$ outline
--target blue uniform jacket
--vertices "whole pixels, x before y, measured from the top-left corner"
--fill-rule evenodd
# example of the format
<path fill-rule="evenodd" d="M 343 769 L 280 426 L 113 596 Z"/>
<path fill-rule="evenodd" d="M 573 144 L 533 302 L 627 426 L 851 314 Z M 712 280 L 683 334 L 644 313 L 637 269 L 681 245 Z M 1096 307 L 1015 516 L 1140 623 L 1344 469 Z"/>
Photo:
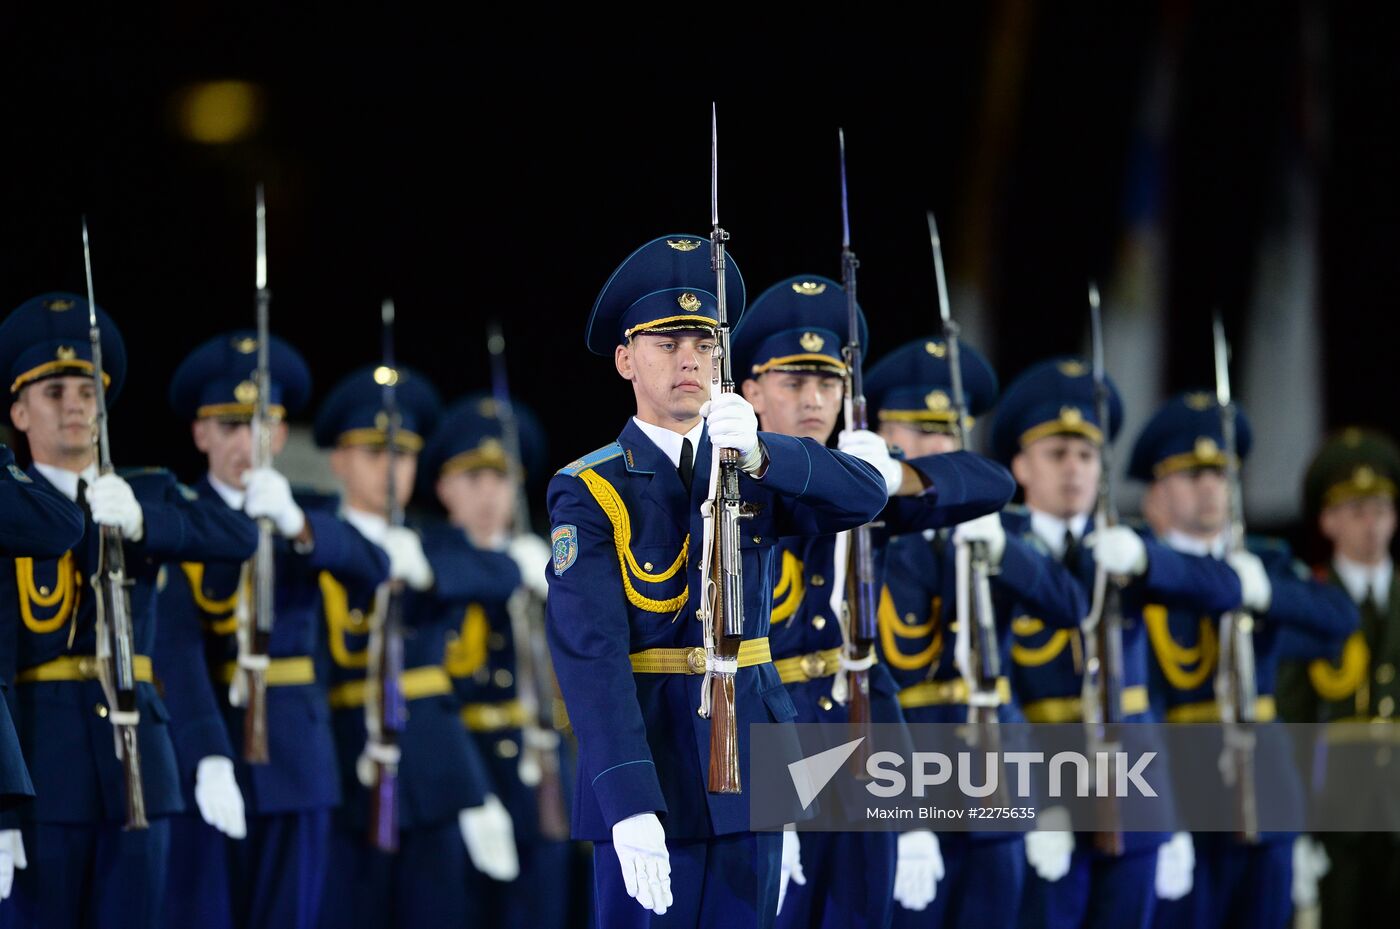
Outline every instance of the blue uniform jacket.
<path fill-rule="evenodd" d="M 510 812 L 518 842 L 524 844 L 538 841 L 538 798 L 534 787 L 521 782 L 520 767 L 523 736 L 519 722 L 504 715 L 518 705 L 517 645 L 506 600 L 472 601 L 464 610 L 456 606 L 446 607 L 457 622 L 456 634 L 448 639 L 445 664 L 463 711 L 463 723 L 476 719 L 478 728 L 496 712 L 501 722 L 471 731 L 490 772 L 495 792 Z M 561 737 L 555 751 L 566 808 L 571 789 L 566 741 Z M 533 597 L 524 609 L 539 609 L 544 605 Z M 542 707 L 542 715 L 550 719 L 553 707 Z"/>
<path fill-rule="evenodd" d="M 442 668 L 447 638 L 468 603 L 481 599 L 505 598 L 519 583 L 519 572 L 510 556 L 471 547 L 463 532 L 447 525 L 421 530 L 423 547 L 434 575 L 434 586 L 424 593 L 405 589 L 403 604 L 404 669 L 434 668 L 444 677 L 444 692 L 409 700 L 407 724 L 400 738 L 401 759 L 398 772 L 398 815 L 400 828 L 411 829 L 455 818 L 460 810 L 480 805 L 493 788 L 476 745 L 461 723 L 458 700 Z M 365 615 L 372 607 L 374 585 L 345 583 L 328 572 L 321 574 L 325 616 L 318 655 L 318 674 L 331 688 L 366 679 L 368 636 Z M 332 723 L 338 756 L 343 803 L 339 811 L 340 826 L 355 830 L 367 827 L 369 793 L 359 782 L 354 768 L 366 742 L 363 705 L 332 710 Z"/>
<path fill-rule="evenodd" d="M 222 755 L 235 759 L 238 779 L 250 814 L 268 814 L 335 806 L 340 802 L 339 781 L 326 775 L 336 767 L 324 683 L 269 686 L 266 704 L 270 763 L 250 766 L 242 761 L 244 710 L 230 705 L 227 666 L 236 661 L 238 649 L 235 607 L 242 564 L 186 562 L 170 579 L 160 596 L 159 610 L 169 634 L 161 637 L 155 657 L 157 673 L 167 686 L 180 677 L 180 689 L 195 699 L 175 710 L 171 728 L 188 807 L 192 808 L 196 766 L 203 757 Z M 268 650 L 274 659 L 314 656 L 322 612 L 320 572 L 327 571 L 373 587 L 388 577 L 387 556 L 336 515 L 337 501 L 321 495 L 297 494 L 315 543 L 307 554 L 296 553 L 288 540 L 276 538 L 274 624 Z M 211 505 L 225 505 L 206 478 L 194 488 Z M 204 655 L 204 662 L 182 660 L 191 653 Z"/>
<path fill-rule="evenodd" d="M 94 680 L 26 683 L 13 687 L 15 720 L 37 790 L 31 816 L 38 822 L 79 823 L 119 820 L 125 816 L 124 784 L 101 684 Z M 150 657 L 157 641 L 156 592 L 182 560 L 240 560 L 251 556 L 257 540 L 253 524 L 239 514 L 200 502 L 166 470 L 148 470 L 124 474 L 141 506 L 144 520 L 143 540 L 125 545 L 135 651 Z M 89 580 L 97 563 L 98 534 L 89 520 L 80 544 L 59 558 L 16 559 L 16 571 L 0 579 L 0 602 L 8 642 L 6 677 L 66 655 L 94 655 L 94 594 Z M 139 683 L 137 697 L 141 720 L 138 732 L 147 815 L 163 816 L 183 808 L 166 702 L 152 683 Z M 191 700 L 175 679 L 164 690 L 171 705 L 181 707 Z M 57 493 L 37 471 L 29 472 L 34 482 Z"/>
<path fill-rule="evenodd" d="M 701 506 L 709 491 L 711 448 L 706 432 L 696 449 L 694 480 L 689 495 L 670 461 L 630 419 L 618 441 L 565 467 L 551 481 L 548 494 L 554 556 L 547 607 L 547 627 L 555 668 L 581 752 L 572 824 L 576 839 L 610 839 L 612 825 L 634 814 L 655 811 L 672 839 L 694 839 L 748 830 L 749 797 L 707 793 L 710 721 L 697 716 L 703 675 L 633 672 L 629 654 L 651 648 L 693 648 L 704 644 L 695 609 L 700 602 Z M 814 442 L 765 432 L 760 434 L 769 461 L 762 480 L 740 476 L 740 493 L 753 516 L 741 525 L 745 640 L 767 636 L 781 537 L 828 534 L 869 522 L 887 502 L 884 481 L 868 464 Z M 735 682 L 742 781 L 750 782 L 748 725 L 792 721 L 797 711 L 771 663 L 739 669 Z M 794 730 L 780 750 L 793 761 L 801 757 Z"/>
<path fill-rule="evenodd" d="M 12 452 L 0 445 L 0 560 L 0 573 L 8 577 L 14 574 L 13 557 L 37 558 L 59 557 L 81 540 L 84 528 L 82 510 L 60 494 L 37 484 L 15 465 Z M 7 809 L 33 795 L 34 791 L 8 707 L 6 695 L 9 690 L 8 671 L 0 674 L 0 809 Z"/>

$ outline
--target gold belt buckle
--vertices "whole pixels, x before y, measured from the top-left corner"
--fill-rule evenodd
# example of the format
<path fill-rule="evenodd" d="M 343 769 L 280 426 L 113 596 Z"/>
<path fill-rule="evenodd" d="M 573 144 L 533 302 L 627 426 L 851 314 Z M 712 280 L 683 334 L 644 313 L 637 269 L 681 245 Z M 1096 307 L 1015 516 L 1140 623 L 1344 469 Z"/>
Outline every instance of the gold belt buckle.
<path fill-rule="evenodd" d="M 93 656 L 80 656 L 77 662 L 77 668 L 79 675 L 86 679 L 94 679 L 98 677 L 97 659 Z"/>
<path fill-rule="evenodd" d="M 691 649 L 686 658 L 689 673 L 694 674 L 703 674 L 706 669 L 706 653 L 704 647 L 697 646 Z"/>
<path fill-rule="evenodd" d="M 810 653 L 803 656 L 801 660 L 801 667 L 805 675 L 809 678 L 818 678 L 824 676 L 826 666 L 826 662 L 823 656 L 819 653 Z"/>

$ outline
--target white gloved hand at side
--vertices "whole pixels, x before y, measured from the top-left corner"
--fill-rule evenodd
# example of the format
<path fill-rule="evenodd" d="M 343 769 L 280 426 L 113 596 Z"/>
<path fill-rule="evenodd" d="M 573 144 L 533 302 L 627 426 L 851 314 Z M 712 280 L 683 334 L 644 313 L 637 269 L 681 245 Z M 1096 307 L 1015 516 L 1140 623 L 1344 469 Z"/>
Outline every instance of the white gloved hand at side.
<path fill-rule="evenodd" d="M 782 834 L 781 864 L 779 889 L 776 913 L 781 913 L 789 883 L 805 886 L 806 880 L 801 861 L 800 842 L 795 829 L 785 829 Z"/>
<path fill-rule="evenodd" d="M 885 440 L 870 430 L 851 430 L 847 429 L 840 432 L 838 438 L 838 449 L 875 467 L 885 481 L 887 496 L 895 496 L 902 485 L 904 476 L 903 464 L 891 456 Z"/>
<path fill-rule="evenodd" d="M 940 848 L 936 837 L 931 831 L 919 830 L 901 834 L 898 838 L 894 898 L 903 908 L 915 911 L 923 911 L 936 897 L 937 884 L 944 876 L 945 870 Z"/>
<path fill-rule="evenodd" d="M 710 441 L 715 448 L 732 448 L 740 454 L 740 468 L 751 475 L 762 466 L 763 456 L 758 437 L 758 419 L 752 407 L 742 396 L 732 392 L 719 394 L 701 407 L 700 415 L 706 419 Z"/>
<path fill-rule="evenodd" d="M 1006 537 L 999 513 L 991 513 L 957 525 L 953 534 L 954 543 L 967 542 L 981 542 L 986 544 L 988 554 L 992 567 L 1000 564 L 1006 545 Z"/>
<path fill-rule="evenodd" d="M 390 578 L 402 581 L 411 588 L 422 591 L 430 589 L 434 582 L 433 572 L 422 547 L 421 539 L 416 532 L 408 528 L 391 526 L 386 530 L 382 546 L 390 559 Z"/>
<path fill-rule="evenodd" d="M 507 547 L 507 552 L 516 563 L 520 570 L 524 587 L 543 600 L 548 595 L 548 585 L 545 574 L 547 566 L 551 564 L 552 554 L 550 546 L 533 533 L 523 533 L 512 538 Z"/>
<path fill-rule="evenodd" d="M 1062 878 L 1068 873 L 1075 842 L 1073 833 L 1068 831 L 1030 831 L 1025 836 L 1027 861 L 1039 876 L 1046 881 L 1053 882 Z"/>
<path fill-rule="evenodd" d="M 133 542 L 139 542 L 144 536 L 144 519 L 143 512 L 129 484 L 121 477 L 113 473 L 97 477 L 86 489 L 86 499 L 95 524 L 117 528 L 124 539 Z"/>
<path fill-rule="evenodd" d="M 1314 837 L 1307 835 L 1301 835 L 1295 839 L 1292 855 L 1293 861 L 1292 899 L 1294 906 L 1300 909 L 1315 906 L 1319 901 L 1319 881 L 1330 871 L 1331 863 L 1325 848 Z"/>
<path fill-rule="evenodd" d="M 235 776 L 233 762 L 228 757 L 211 755 L 203 758 L 198 762 L 194 792 L 195 801 L 201 816 L 207 824 L 233 839 L 243 839 L 246 835 L 245 804 Z"/>
<path fill-rule="evenodd" d="M 613 846 L 621 868 L 625 889 L 642 907 L 662 916 L 674 902 L 671 887 L 669 853 L 666 846 L 664 829 L 655 813 L 641 813 L 620 821 L 612 827 Z"/>
<path fill-rule="evenodd" d="M 459 811 L 459 827 L 471 861 L 478 871 L 495 880 L 506 882 L 513 881 L 519 874 L 519 864 L 511 817 L 496 795 L 488 794 L 481 806 Z"/>
<path fill-rule="evenodd" d="M 303 531 L 306 521 L 304 512 L 295 502 L 289 482 L 284 476 L 271 467 L 265 467 L 244 472 L 242 479 L 245 490 L 244 512 L 250 517 L 256 519 L 264 517 L 271 519 L 279 534 L 286 538 L 296 538 Z"/>
<path fill-rule="evenodd" d="M 1096 563 L 1110 574 L 1128 577 L 1143 575 L 1147 567 L 1147 554 L 1145 545 L 1137 532 L 1127 526 L 1114 526 L 1092 532 L 1085 540 L 1085 544 L 1092 549 Z"/>
<path fill-rule="evenodd" d="M 1270 608 L 1272 597 L 1272 585 L 1267 572 L 1259 557 L 1247 551 L 1235 551 L 1226 556 L 1226 561 L 1239 577 L 1242 591 L 1242 604 L 1245 609 L 1257 613 L 1264 613 Z"/>
<path fill-rule="evenodd" d="M 20 830 L 16 829 L 0 830 L 0 901 L 10 896 L 13 887 L 14 871 L 27 868 L 27 859 Z"/>
<path fill-rule="evenodd" d="M 1194 845 L 1190 833 L 1177 832 L 1165 843 L 1159 847 L 1155 876 L 1155 888 L 1157 897 L 1167 900 L 1180 900 L 1192 891 L 1194 879 Z"/>

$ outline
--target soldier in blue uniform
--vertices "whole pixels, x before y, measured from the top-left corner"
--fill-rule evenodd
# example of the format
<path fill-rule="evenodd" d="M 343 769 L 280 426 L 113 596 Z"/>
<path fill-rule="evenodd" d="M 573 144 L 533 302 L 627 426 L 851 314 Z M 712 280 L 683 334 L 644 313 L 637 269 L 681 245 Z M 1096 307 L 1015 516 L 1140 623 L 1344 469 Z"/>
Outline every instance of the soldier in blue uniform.
<path fill-rule="evenodd" d="M 328 684 L 343 803 L 334 820 L 320 925 L 328 929 L 352 925 L 388 925 L 405 928 L 478 925 L 483 913 L 472 907 L 465 878 L 468 856 L 479 871 L 499 880 L 513 880 L 518 870 L 509 814 L 495 795 L 479 751 L 461 722 L 452 683 L 443 666 L 446 641 L 470 602 L 506 598 L 521 580 L 510 556 L 474 549 L 459 530 L 440 526 L 419 530 L 388 525 L 388 416 L 375 368 L 352 372 L 332 390 L 315 420 L 316 443 L 330 450 L 331 467 L 343 486 L 342 515 L 367 539 L 388 552 L 390 580 L 403 583 L 403 672 L 399 680 L 407 705 L 407 723 L 398 740 L 397 789 L 398 851 L 389 854 L 369 845 L 370 786 L 365 717 L 369 659 L 368 639 L 375 586 L 351 577 L 321 572 L 323 619 L 317 678 Z M 397 432 L 395 488 L 402 504 L 411 496 L 418 457 L 439 416 L 441 405 L 432 384 L 408 368 L 379 372 L 395 379 L 401 426 Z"/>
<path fill-rule="evenodd" d="M 177 368 L 168 393 L 175 414 L 192 423 L 193 442 L 208 458 L 208 472 L 193 489 L 211 504 L 272 521 L 276 534 L 274 621 L 266 672 L 268 763 L 244 764 L 244 701 L 237 687 L 239 599 L 252 596 L 239 564 L 186 562 L 169 581 L 158 602 L 163 623 L 171 621 L 207 662 L 189 662 L 186 642 L 163 641 L 155 656 L 157 674 L 165 681 L 187 674 L 187 691 L 201 697 L 201 713 L 185 708 L 171 727 L 190 812 L 172 818 L 172 853 L 167 905 L 168 926 L 272 926 L 314 928 L 323 887 L 331 811 L 341 801 L 325 689 L 316 682 L 313 658 L 321 614 L 320 572 L 327 571 L 371 587 L 388 577 L 387 556 L 336 515 L 333 499 L 292 492 L 287 480 L 271 466 L 253 470 L 256 332 L 240 331 L 213 337 L 194 350 Z M 279 453 L 287 440 L 286 417 L 301 409 L 310 395 L 311 375 L 299 353 L 274 336 L 269 343 L 271 452 Z M 241 841 L 226 845 L 221 832 Z"/>
<path fill-rule="evenodd" d="M 713 448 L 732 448 L 739 456 L 741 496 L 751 517 L 741 524 L 744 629 L 734 682 L 741 781 L 750 784 L 749 724 L 791 722 L 797 712 L 771 661 L 767 636 L 781 537 L 828 534 L 872 520 L 888 500 L 884 480 L 870 465 L 812 440 L 759 431 L 753 408 L 736 393 L 710 396 L 718 310 L 707 239 L 675 234 L 642 245 L 613 273 L 595 302 L 585 338 L 590 351 L 612 356 L 617 371 L 633 388 L 637 409 L 617 440 L 561 469 L 548 487 L 552 550 L 547 625 L 554 664 L 581 753 L 572 827 L 575 838 L 594 841 L 597 919 L 601 926 L 698 925 L 770 926 L 778 902 L 782 838 L 779 832 L 751 832 L 748 795 L 707 793 L 711 722 L 697 715 L 706 660 L 696 609 L 702 600 L 699 564 Z M 745 303 L 743 280 L 732 256 L 725 266 L 729 319 L 737 322 Z M 794 762 L 802 755 L 794 732 L 771 736 L 777 749 Z M 772 810 L 775 828 L 795 819 L 795 811 Z"/>
<path fill-rule="evenodd" d="M 40 487 L 15 465 L 13 455 L 7 447 L 0 445 L 0 572 L 11 573 L 14 558 L 58 558 L 80 541 L 84 530 L 83 511 L 59 494 Z M 0 811 L 10 810 L 32 799 L 34 791 L 4 695 L 13 670 L 7 655 L 0 670 Z M 20 829 L 0 829 L 0 901 L 10 896 L 15 869 L 28 866 Z"/>
<path fill-rule="evenodd" d="M 422 457 L 420 479 L 446 510 L 449 520 L 478 549 L 508 553 L 520 569 L 522 584 L 505 599 L 474 601 L 463 610 L 450 606 L 458 633 L 448 644 L 445 664 L 462 705 L 462 722 L 471 732 L 491 772 L 494 786 L 511 815 L 520 862 L 520 877 L 505 888 L 492 887 L 474 867 L 469 876 L 488 924 L 561 929 L 586 906 L 587 892 L 571 886 L 571 849 L 568 840 L 566 766 L 561 737 L 552 724 L 554 687 L 547 657 L 540 667 L 549 546 L 516 520 L 524 517 L 516 496 L 525 492 L 515 476 L 538 473 L 544 462 L 545 435 L 532 413 L 512 402 L 523 462 L 512 462 L 495 398 L 475 394 L 451 406 Z"/>
<path fill-rule="evenodd" d="M 827 443 L 836 427 L 848 372 L 842 354 L 850 319 L 845 291 L 836 281 L 812 274 L 782 280 L 756 298 L 734 335 L 733 354 L 745 396 L 756 409 L 761 429 Z M 786 834 L 789 867 L 796 878 L 783 899 L 776 923 L 780 926 L 889 926 L 897 886 L 903 902 L 921 908 L 934 898 L 936 845 L 931 832 L 853 832 Z M 845 635 L 838 617 L 843 615 L 848 565 L 836 561 L 849 550 L 846 538 L 828 535 L 782 539 L 782 573 L 776 588 L 769 636 L 774 665 L 793 699 L 800 723 L 846 723 L 849 719 Z M 884 544 L 891 535 L 947 526 L 1001 509 L 1015 488 L 1006 469 L 969 451 L 899 460 L 892 457 L 884 440 L 872 432 L 847 428 L 840 433 L 838 447 L 874 466 L 884 477 L 892 502 L 881 515 L 875 541 L 876 559 L 882 563 Z M 868 669 L 872 722 L 903 725 L 896 687 L 887 668 L 877 662 Z M 840 797 L 852 814 L 865 811 L 861 796 Z M 861 345 L 869 345 L 863 314 L 858 310 Z"/>
<path fill-rule="evenodd" d="M 51 293 L 26 301 L 0 325 L 0 369 L 10 386 L 12 423 L 27 439 L 33 461 L 28 477 L 86 506 L 88 521 L 82 541 L 60 557 L 16 559 L 14 572 L 0 579 L 0 599 L 7 645 L 1 650 L 13 664 L 13 708 L 21 742 L 36 788 L 36 801 L 21 817 L 24 845 L 34 866 L 23 872 L 2 918 L 9 924 L 53 926 L 156 926 L 162 918 L 170 816 L 183 810 L 179 773 L 169 731 L 170 714 L 192 704 L 175 679 L 164 684 L 164 700 L 156 688 L 150 657 L 157 638 L 156 590 L 183 560 L 243 560 L 257 543 L 254 525 L 244 516 L 202 505 L 165 470 L 98 476 L 94 458 L 95 403 L 86 300 L 71 294 Z M 123 538 L 130 587 L 143 790 L 150 828 L 124 831 L 124 774 L 115 752 L 110 711 L 97 675 L 94 597 L 87 585 L 98 563 L 98 526 L 115 527 Z M 109 404 L 119 396 L 126 369 L 125 349 L 115 324 L 98 310 Z"/>
<path fill-rule="evenodd" d="M 1148 645 L 1141 613 L 1146 602 L 1168 602 L 1196 610 L 1222 609 L 1238 595 L 1238 583 L 1227 565 L 1179 554 L 1150 540 L 1143 541 L 1130 526 L 1094 527 L 1093 520 L 1101 469 L 1100 444 L 1114 440 L 1122 422 L 1122 405 L 1115 386 L 1109 380 L 1109 424 L 1098 423 L 1093 378 L 1087 363 L 1064 357 L 1036 364 L 1016 379 L 1004 396 L 992 430 L 995 455 L 1010 464 L 1024 492 L 1025 505 L 1008 516 L 1007 530 L 1065 566 L 1090 598 L 1099 561 L 1116 576 L 1132 578 L 1122 592 L 1122 719 L 1127 722 L 1154 722 L 1148 694 Z M 1091 833 L 1048 832 L 1029 835 L 1027 849 L 1037 873 L 1028 879 L 1021 921 L 1022 927 L 1147 927 L 1158 896 L 1177 899 L 1190 890 L 1192 850 L 1190 835 L 1132 831 L 1122 834 L 1122 851 L 1116 855 Z M 1016 618 L 1011 652 L 1013 688 L 1029 723 L 1073 723 L 1082 721 L 1083 641 L 1079 629 L 1050 630 L 1034 614 Z M 1067 870 L 1040 860 L 1045 845 L 1073 848 Z"/>
<path fill-rule="evenodd" d="M 881 656 L 900 687 L 899 702 L 910 723 L 965 723 L 968 718 L 968 689 L 955 661 L 957 594 L 954 561 L 956 542 L 984 542 L 993 565 L 991 589 L 1003 669 L 1008 667 L 1013 618 L 1029 611 L 1055 630 L 1076 627 L 1088 607 L 1084 593 L 1073 577 L 1046 554 L 1004 526 L 1011 518 L 1003 512 L 967 521 L 950 533 L 929 531 L 897 538 L 890 546 L 879 614 Z M 1013 926 L 1025 878 L 1026 857 L 1021 833 L 946 833 L 937 846 L 946 875 L 930 908 L 920 912 L 905 906 L 895 909 L 894 926 Z M 870 369 L 866 384 L 871 407 L 878 412 L 881 436 L 912 455 L 952 454 L 958 446 L 946 343 L 936 338 L 907 342 Z M 975 348 L 962 344 L 961 371 L 969 417 L 965 432 L 995 403 L 999 386 L 993 370 Z M 1006 677 L 1000 684 L 998 718 L 1006 722 L 1022 721 Z"/>
<path fill-rule="evenodd" d="M 1250 538 L 1246 550 L 1229 552 L 1227 464 L 1219 410 L 1213 393 L 1184 393 L 1167 402 L 1147 423 L 1134 446 L 1128 475 L 1149 485 L 1143 503 L 1144 514 L 1162 542 L 1175 551 L 1222 560 L 1239 576 L 1240 596 L 1227 609 L 1243 608 L 1254 616 L 1253 638 L 1258 696 L 1254 717 L 1266 725 L 1255 765 L 1277 772 L 1274 787 L 1282 793 L 1301 794 L 1289 764 L 1268 765 L 1267 724 L 1275 719 L 1274 687 L 1283 632 L 1295 630 L 1294 641 L 1312 640 L 1321 654 L 1331 653 L 1357 626 L 1357 609 L 1343 590 L 1310 580 L 1281 541 Z M 1193 892 L 1184 900 L 1160 906 L 1156 925 L 1282 927 L 1291 914 L 1292 833 L 1264 833 L 1256 843 L 1245 843 L 1228 833 L 1197 834 Z M 1152 650 L 1150 690 L 1154 708 L 1166 722 L 1213 722 L 1221 719 L 1215 691 L 1218 610 L 1206 610 L 1168 603 L 1151 603 L 1142 610 Z M 1250 424 L 1242 412 L 1237 414 L 1237 452 L 1241 465 L 1251 446 Z M 1196 763 L 1195 759 L 1173 759 L 1173 763 Z"/>

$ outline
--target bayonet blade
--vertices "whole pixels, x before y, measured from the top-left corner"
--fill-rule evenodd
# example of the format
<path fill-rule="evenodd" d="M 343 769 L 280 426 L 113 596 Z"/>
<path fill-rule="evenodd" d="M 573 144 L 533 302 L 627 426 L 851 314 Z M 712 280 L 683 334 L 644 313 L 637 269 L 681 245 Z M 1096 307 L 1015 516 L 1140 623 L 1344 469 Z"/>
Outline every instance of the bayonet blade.
<path fill-rule="evenodd" d="M 843 250 L 850 250 L 850 231 L 847 186 L 846 161 L 846 152 L 843 127 L 838 129 L 840 172 L 841 201 L 843 232 L 842 244 Z"/>
<path fill-rule="evenodd" d="M 82 216 L 81 223 L 88 307 L 89 323 L 91 328 L 97 328 L 96 306 L 95 301 L 89 235 L 86 217 Z"/>
<path fill-rule="evenodd" d="M 946 281 L 945 271 L 941 247 L 941 240 L 934 213 L 930 209 L 927 213 L 927 219 L 934 262 L 938 295 L 940 316 L 944 324 L 951 322 L 951 313 Z"/>
<path fill-rule="evenodd" d="M 711 157 L 711 192 L 712 214 L 712 226 L 719 226 L 718 199 L 718 167 L 717 144 L 717 105 L 712 101 L 712 134 Z"/>
<path fill-rule="evenodd" d="M 1217 400 L 1220 406 L 1228 406 L 1232 401 L 1232 395 L 1229 371 L 1229 345 L 1226 339 L 1222 320 L 1217 310 L 1213 319 L 1214 353 Z"/>
<path fill-rule="evenodd" d="M 256 189 L 256 286 L 258 290 L 265 290 L 268 284 L 267 277 L 266 218 L 266 213 L 263 184 L 259 183 Z"/>
<path fill-rule="evenodd" d="M 1093 377 L 1096 385 L 1104 383 L 1106 378 L 1100 296 L 1097 285 L 1094 281 L 1090 281 L 1088 287 L 1088 294 L 1091 318 Z"/>

